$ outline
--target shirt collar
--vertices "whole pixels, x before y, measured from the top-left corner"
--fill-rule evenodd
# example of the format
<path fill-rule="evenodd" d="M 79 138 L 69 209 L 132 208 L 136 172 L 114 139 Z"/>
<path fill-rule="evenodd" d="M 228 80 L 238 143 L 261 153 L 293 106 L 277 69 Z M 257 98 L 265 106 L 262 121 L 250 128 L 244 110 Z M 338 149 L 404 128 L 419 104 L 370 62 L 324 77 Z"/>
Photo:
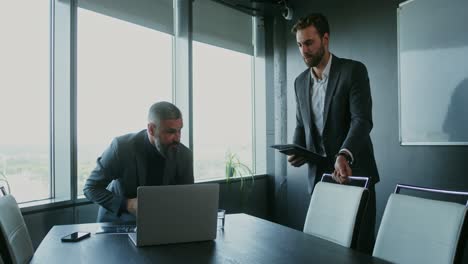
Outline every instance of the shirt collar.
<path fill-rule="evenodd" d="M 326 66 L 324 69 L 324 71 L 322 73 L 322 78 L 321 80 L 317 79 L 317 78 L 313 72 L 313 68 L 311 68 L 311 75 L 313 78 L 315 82 L 322 82 L 328 80 L 329 75 L 331 66 L 332 60 L 333 55 L 330 52 L 330 56 Z"/>

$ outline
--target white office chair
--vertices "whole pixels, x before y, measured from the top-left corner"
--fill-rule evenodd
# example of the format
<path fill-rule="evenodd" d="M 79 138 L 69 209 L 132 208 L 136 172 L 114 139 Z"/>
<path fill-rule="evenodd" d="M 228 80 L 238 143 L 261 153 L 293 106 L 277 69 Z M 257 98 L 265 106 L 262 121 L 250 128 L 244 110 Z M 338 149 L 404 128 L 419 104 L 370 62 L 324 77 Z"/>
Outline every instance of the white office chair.
<path fill-rule="evenodd" d="M 323 181 L 325 177 L 332 177 L 328 174 L 324 174 L 321 182 L 317 183 L 314 189 L 309 206 L 304 226 L 303 232 L 309 234 L 319 237 L 347 247 L 355 248 L 357 243 L 359 228 L 368 198 L 367 184 L 369 179 L 365 177 L 351 177 L 352 180 L 366 180 L 365 187 L 361 187 L 325 182 Z"/>
<path fill-rule="evenodd" d="M 3 236 L 9 256 L 2 256 L 12 260 L 4 259 L 5 263 L 13 262 L 11 263 L 17 264 L 28 263 L 34 254 L 34 250 L 32 244 L 27 228 L 16 201 L 12 195 L 7 195 L 0 197 L 0 227 L 1 235 Z"/>
<path fill-rule="evenodd" d="M 457 252 L 460 235 L 465 222 L 466 206 L 458 203 L 439 201 L 399 194 L 401 188 L 407 189 L 468 196 L 468 193 L 456 192 L 399 184 L 395 189 L 395 193 L 391 194 L 387 203 L 377 237 L 373 253 L 374 256 L 393 262 L 400 263 L 418 263 L 431 264 L 456 263 L 460 257 Z"/>

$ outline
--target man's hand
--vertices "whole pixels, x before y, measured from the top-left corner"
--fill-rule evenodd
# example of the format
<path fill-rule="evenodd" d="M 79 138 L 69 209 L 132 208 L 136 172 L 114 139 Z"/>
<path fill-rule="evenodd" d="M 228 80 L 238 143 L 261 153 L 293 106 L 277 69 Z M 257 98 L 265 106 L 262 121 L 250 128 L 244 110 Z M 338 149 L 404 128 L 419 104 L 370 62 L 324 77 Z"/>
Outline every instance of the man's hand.
<path fill-rule="evenodd" d="M 128 199 L 127 202 L 127 211 L 132 214 L 135 215 L 136 215 L 138 207 L 137 198 L 132 198 L 134 199 Z"/>
<path fill-rule="evenodd" d="M 304 157 L 293 155 L 292 155 L 288 157 L 288 161 L 291 165 L 295 167 L 299 167 L 306 163 L 307 161 Z"/>
<path fill-rule="evenodd" d="M 348 162 L 344 156 L 340 155 L 337 156 L 337 157 L 334 165 L 335 169 L 332 175 L 334 180 L 339 183 L 345 183 L 349 181 L 348 177 L 352 175 L 352 170 L 350 167 Z"/>

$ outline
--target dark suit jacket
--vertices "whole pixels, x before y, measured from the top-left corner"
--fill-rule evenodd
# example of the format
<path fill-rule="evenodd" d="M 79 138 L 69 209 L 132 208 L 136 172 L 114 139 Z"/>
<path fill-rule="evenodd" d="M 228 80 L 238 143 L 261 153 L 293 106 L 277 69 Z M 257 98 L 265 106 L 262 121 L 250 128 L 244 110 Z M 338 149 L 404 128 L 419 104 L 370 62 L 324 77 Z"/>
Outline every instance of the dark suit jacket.
<path fill-rule="evenodd" d="M 365 65 L 360 62 L 339 58 L 333 55 L 325 98 L 323 118 L 324 128 L 322 137 L 327 158 L 323 164 L 309 164 L 309 193 L 324 172 L 333 172 L 335 156 L 341 149 L 346 148 L 354 155 L 353 175 L 370 177 L 372 185 L 379 181 L 379 177 L 374 156 L 372 143 L 369 135 L 373 125 L 372 120 L 372 102 L 368 74 Z M 296 117 L 297 121 L 293 142 L 314 151 L 318 138 L 313 121 L 311 106 L 311 96 L 310 91 L 314 81 L 310 74 L 310 69 L 307 69 L 297 77 L 294 84 L 295 88 L 297 107 Z"/>
<path fill-rule="evenodd" d="M 146 130 L 143 130 L 138 133 L 124 135 L 114 139 L 109 147 L 97 160 L 97 165 L 86 182 L 84 188 L 84 194 L 90 200 L 100 205 L 97 222 L 135 221 L 135 217 L 127 212 L 120 212 L 120 210 L 123 200 L 137 197 L 137 187 L 146 185 L 147 177 L 147 160 L 145 148 L 145 140 L 147 140 Z M 163 185 L 180 184 L 194 184 L 193 169 L 193 160 L 192 153 L 188 148 L 181 144 L 175 148 L 168 152 L 165 163 L 164 176 L 162 180 Z"/>

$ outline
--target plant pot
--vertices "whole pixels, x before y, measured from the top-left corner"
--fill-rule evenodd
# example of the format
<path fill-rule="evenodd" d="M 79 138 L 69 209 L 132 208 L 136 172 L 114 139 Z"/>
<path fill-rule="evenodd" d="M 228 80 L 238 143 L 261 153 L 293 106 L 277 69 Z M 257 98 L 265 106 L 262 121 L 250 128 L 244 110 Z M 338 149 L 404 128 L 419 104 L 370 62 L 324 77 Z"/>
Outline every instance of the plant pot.
<path fill-rule="evenodd" d="M 226 168 L 226 177 L 229 178 L 233 178 L 235 174 L 235 168 L 231 166 L 227 165 Z"/>

